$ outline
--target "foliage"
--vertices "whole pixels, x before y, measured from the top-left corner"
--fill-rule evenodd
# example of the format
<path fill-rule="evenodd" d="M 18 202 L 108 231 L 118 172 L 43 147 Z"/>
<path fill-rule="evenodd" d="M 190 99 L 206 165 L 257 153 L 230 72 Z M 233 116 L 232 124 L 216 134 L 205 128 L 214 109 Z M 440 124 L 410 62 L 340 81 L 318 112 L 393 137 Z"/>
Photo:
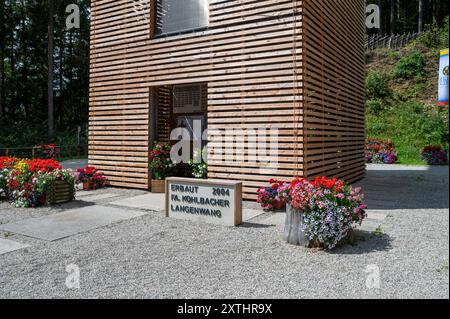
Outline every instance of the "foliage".
<path fill-rule="evenodd" d="M 396 65 L 393 71 L 393 77 L 399 79 L 397 78 L 410 79 L 415 79 L 420 80 L 425 78 L 426 74 L 425 66 L 426 66 L 425 60 L 421 52 L 415 51 L 400 59 L 400 61 Z"/>
<path fill-rule="evenodd" d="M 440 145 L 429 145 L 422 149 L 420 155 L 421 160 L 426 162 L 429 165 L 443 165 L 448 164 L 448 151 L 444 150 Z"/>
<path fill-rule="evenodd" d="M 286 202 L 286 193 L 288 184 L 277 180 L 271 179 L 269 182 L 271 186 L 259 188 L 257 191 L 258 196 L 257 199 L 257 203 L 259 203 L 263 209 L 268 210 L 276 210 L 281 209 L 285 206 Z"/>
<path fill-rule="evenodd" d="M 392 140 L 396 147 L 398 154 L 398 162 L 405 164 L 422 164 L 418 155 L 423 145 L 434 144 L 442 145 L 447 148 L 449 135 L 448 122 L 448 109 L 437 109 L 434 107 L 428 107 L 422 103 L 414 101 L 400 103 L 391 109 L 382 112 L 378 115 L 367 114 L 367 134 L 368 138 L 388 139 Z"/>
<path fill-rule="evenodd" d="M 5 199 L 7 198 L 8 188 L 8 184 L 7 179 L 9 175 L 10 170 L 6 168 L 0 168 L 0 201 Z"/>
<path fill-rule="evenodd" d="M 54 144 L 42 144 L 38 146 L 37 150 L 38 152 L 38 156 L 41 158 L 52 159 L 59 158 L 61 154 L 61 149 L 59 148 Z"/>
<path fill-rule="evenodd" d="M 366 91 L 368 99 L 384 99 L 390 96 L 391 92 L 388 83 L 388 77 L 384 74 L 378 71 L 370 71 L 366 77 Z"/>
<path fill-rule="evenodd" d="M 366 144 L 366 149 L 365 154 L 366 162 L 370 163 L 389 164 L 394 164 L 397 159 L 397 152 L 391 140 L 369 139 Z"/>
<path fill-rule="evenodd" d="M 372 100 L 367 100 L 366 105 L 366 110 L 372 114 L 378 114 L 387 108 L 386 107 L 387 103 L 381 99 L 370 99 Z"/>
<path fill-rule="evenodd" d="M 435 21 L 432 23 L 425 26 L 425 30 L 419 37 L 416 41 L 417 43 L 429 48 L 439 48 L 437 49 L 445 48 L 449 46 L 449 18 L 448 16 L 443 20 L 442 27 L 439 27 Z"/>
<path fill-rule="evenodd" d="M 46 141 L 47 97 L 47 59 L 48 17 L 48 0 L 36 1 L 5 0 L 0 2 L 0 32 L 1 36 L 0 47 L 0 69 L 4 79 L 0 84 L 0 122 L 0 136 L 9 135 L 10 141 L 3 141 L 0 137 L 0 146 L 32 146 Z M 56 131 L 60 132 L 78 125 L 83 125 L 87 123 L 88 112 L 89 64 L 90 0 L 80 0 L 76 2 L 80 9 L 81 27 L 68 30 L 66 26 L 66 6 L 75 2 L 69 0 L 55 1 L 54 32 L 54 89 L 55 119 Z M 32 134 L 33 129 L 19 130 L 16 134 L 10 135 L 4 128 L 3 122 L 19 122 L 32 125 L 38 129 L 38 134 Z M 27 137 L 34 141 L 26 141 Z"/>
<path fill-rule="evenodd" d="M 195 162 L 194 160 L 190 160 L 189 163 L 190 169 L 192 172 L 192 176 L 196 178 L 202 179 L 206 179 L 207 178 L 208 170 L 208 165 L 206 162 L 202 161 L 199 163 Z"/>
<path fill-rule="evenodd" d="M 355 224 L 361 224 L 367 216 L 365 210 L 368 206 L 364 204 L 364 195 L 361 188 L 354 188 L 343 181 L 335 179 L 330 180 L 324 177 L 318 177 L 312 182 L 305 179 L 296 179 L 290 185 L 290 205 L 304 212 L 303 230 L 310 241 L 316 243 L 329 249 L 333 249 L 340 242 L 349 235 Z"/>
<path fill-rule="evenodd" d="M 32 147 L 43 144 L 47 144 L 47 130 L 45 122 L 35 123 L 32 121 L 20 120 L 16 121 L 11 119 L 7 120 L 0 120 L 0 148 L 28 147 Z M 55 143 L 51 143 L 59 146 L 78 145 L 78 140 L 77 127 L 71 125 L 54 133 L 55 134 Z M 82 125 L 82 129 L 80 137 L 80 144 L 87 145 L 88 137 L 87 125 Z M 62 156 L 64 156 L 64 149 L 63 152 Z M 30 156 L 28 153 L 26 156 Z"/>
<path fill-rule="evenodd" d="M 171 171 L 175 166 L 170 157 L 171 146 L 168 144 L 159 143 L 155 143 L 155 145 L 150 153 L 150 167 L 152 171 L 152 175 L 153 179 L 158 180 L 163 180 L 168 177 Z"/>

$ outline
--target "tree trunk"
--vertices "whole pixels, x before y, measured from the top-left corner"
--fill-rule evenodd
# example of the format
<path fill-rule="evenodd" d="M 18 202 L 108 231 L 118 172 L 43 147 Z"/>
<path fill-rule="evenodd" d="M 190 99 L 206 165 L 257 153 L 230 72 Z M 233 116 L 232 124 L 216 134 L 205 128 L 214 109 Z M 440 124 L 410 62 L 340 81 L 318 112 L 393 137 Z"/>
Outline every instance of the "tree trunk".
<path fill-rule="evenodd" d="M 390 0 L 390 6 L 391 4 L 390 13 L 390 28 L 391 34 L 394 34 L 395 32 L 395 10 L 396 0 Z"/>
<path fill-rule="evenodd" d="M 4 48 L 3 41 L 4 40 L 0 41 L 0 118 L 1 120 L 4 116 L 3 95 L 4 89 Z M 0 1 L 0 34 L 4 34 L 4 1 Z"/>
<path fill-rule="evenodd" d="M 13 119 L 15 114 L 16 108 L 16 92 L 14 88 L 16 87 L 16 82 L 15 61 L 15 41 L 14 32 L 15 31 L 11 30 L 10 49 L 10 86 L 10 90 L 9 90 L 11 95 L 10 104 L 8 108 L 9 112 L 12 115 Z"/>
<path fill-rule="evenodd" d="M 54 107 L 53 84 L 53 65 L 54 35 L 53 18 L 54 14 L 54 0 L 49 0 L 48 3 L 49 8 L 48 25 L 48 135 L 49 141 L 53 141 L 54 137 Z"/>
<path fill-rule="evenodd" d="M 419 0 L 419 13 L 418 28 L 418 32 L 421 33 L 424 31 L 424 0 Z"/>
<path fill-rule="evenodd" d="M 381 36 L 383 33 L 383 18 L 382 1 L 380 0 L 378 0 L 378 4 L 380 12 L 380 20 L 381 18 L 379 32 L 378 32 Z"/>
<path fill-rule="evenodd" d="M 0 119 L 4 117 L 4 104 L 3 100 L 4 92 L 4 61 L 3 44 L 4 43 L 0 44 Z"/>
<path fill-rule="evenodd" d="M 440 28 L 442 25 L 441 16 L 440 12 L 441 8 L 441 1 L 439 0 L 435 0 L 435 13 L 434 17 L 437 24 Z"/>
<path fill-rule="evenodd" d="M 63 90 L 64 83 L 63 82 L 63 70 L 64 64 L 63 66 L 64 58 L 64 40 L 65 36 L 63 35 L 62 34 L 60 41 L 59 46 L 59 73 L 58 71 L 59 79 L 59 89 L 58 100 L 56 110 L 58 117 L 57 126 L 61 126 L 62 122 L 62 115 L 61 117 L 62 112 Z"/>

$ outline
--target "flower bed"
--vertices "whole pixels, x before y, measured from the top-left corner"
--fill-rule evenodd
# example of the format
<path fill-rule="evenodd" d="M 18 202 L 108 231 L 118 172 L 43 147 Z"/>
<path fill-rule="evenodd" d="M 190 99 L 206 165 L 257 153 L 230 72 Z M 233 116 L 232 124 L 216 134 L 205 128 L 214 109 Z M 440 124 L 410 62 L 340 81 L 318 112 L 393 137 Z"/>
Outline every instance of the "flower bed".
<path fill-rule="evenodd" d="M 397 161 L 398 155 L 397 157 L 397 152 L 392 141 L 388 140 L 369 139 L 366 144 L 365 158 L 367 163 L 386 164 L 393 164 Z"/>
<path fill-rule="evenodd" d="M 103 173 L 99 172 L 97 168 L 93 166 L 88 166 L 85 168 L 79 168 L 76 173 L 75 176 L 77 184 L 83 184 L 83 190 L 93 190 L 103 188 L 108 184 L 107 180 Z"/>
<path fill-rule="evenodd" d="M 306 242 L 308 247 L 322 247 L 330 249 L 334 248 L 352 233 L 354 227 L 358 224 L 360 225 L 367 216 L 364 210 L 368 207 L 363 203 L 364 197 L 361 188 L 354 188 L 341 180 L 335 179 L 330 180 L 324 177 L 319 177 L 312 181 L 298 178 L 294 180 L 289 184 L 278 184 L 278 196 L 274 199 L 282 201 L 288 204 L 288 215 L 286 221 L 285 239 L 290 243 L 297 244 Z M 267 205 L 263 200 L 262 204 L 263 208 Z M 292 217 L 291 213 L 298 214 Z"/>
<path fill-rule="evenodd" d="M 429 165 L 444 165 L 448 164 L 448 151 L 444 150 L 440 145 L 430 145 L 422 149 L 420 155 L 421 160 L 425 162 Z"/>
<path fill-rule="evenodd" d="M 42 144 L 37 147 L 37 151 L 39 152 L 38 156 L 42 157 L 40 158 L 51 159 L 60 158 L 61 156 L 61 148 L 58 147 L 54 144 Z"/>
<path fill-rule="evenodd" d="M 273 180 L 269 180 L 270 186 L 261 188 L 257 190 L 258 196 L 257 201 L 261 206 L 264 210 L 268 210 L 269 211 L 283 209 L 286 205 L 286 197 L 288 184 L 281 181 Z"/>
<path fill-rule="evenodd" d="M 25 160 L 8 157 L 0 157 L 0 200 L 8 200 L 16 207 L 37 207 L 46 204 L 50 204 L 49 199 L 55 197 L 52 193 L 56 188 L 53 186 L 57 183 L 66 185 L 67 193 L 65 197 L 67 202 L 74 199 L 74 184 L 75 180 L 70 170 L 63 170 L 58 161 L 52 160 L 43 160 L 37 159 L 29 160 Z"/>

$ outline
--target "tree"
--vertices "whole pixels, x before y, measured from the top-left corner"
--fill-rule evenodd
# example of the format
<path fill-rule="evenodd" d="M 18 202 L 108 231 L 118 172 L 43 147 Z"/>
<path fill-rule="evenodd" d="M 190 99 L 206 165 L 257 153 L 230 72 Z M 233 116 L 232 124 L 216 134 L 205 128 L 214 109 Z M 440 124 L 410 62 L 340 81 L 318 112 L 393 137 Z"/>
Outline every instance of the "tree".
<path fill-rule="evenodd" d="M 54 49 L 54 28 L 53 24 L 54 14 L 54 0 L 49 0 L 48 3 L 49 10 L 48 29 L 48 120 L 47 118 L 48 124 L 48 137 L 51 142 L 54 137 L 54 110 L 53 75 L 53 65 L 54 59 L 53 55 Z"/>
<path fill-rule="evenodd" d="M 3 38 L 0 42 L 0 119 L 3 118 L 4 114 L 4 105 L 3 101 L 4 87 L 4 43 Z M 0 1 L 0 34 L 4 34 L 5 33 L 4 22 L 4 5 L 5 5 L 4 1 Z"/>
<path fill-rule="evenodd" d="M 419 13 L 418 28 L 418 32 L 421 33 L 424 31 L 424 0 L 419 0 Z"/>
<path fill-rule="evenodd" d="M 390 30 L 391 34 L 394 34 L 395 32 L 395 12 L 396 0 L 390 0 Z"/>

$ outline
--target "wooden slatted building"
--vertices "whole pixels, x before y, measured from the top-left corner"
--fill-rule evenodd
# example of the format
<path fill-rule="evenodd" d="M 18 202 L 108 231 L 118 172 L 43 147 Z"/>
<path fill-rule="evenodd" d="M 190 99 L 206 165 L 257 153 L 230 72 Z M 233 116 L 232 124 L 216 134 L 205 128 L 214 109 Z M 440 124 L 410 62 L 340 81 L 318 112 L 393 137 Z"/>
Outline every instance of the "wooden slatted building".
<path fill-rule="evenodd" d="M 288 180 L 295 176 L 311 178 L 320 175 L 339 177 L 353 182 L 365 175 L 364 150 L 365 131 L 364 104 L 364 1 L 358 0 L 92 0 L 90 99 L 90 122 L 89 162 L 103 170 L 115 186 L 149 189 L 150 180 L 148 152 L 154 140 L 170 141 L 170 130 L 181 123 L 175 119 L 188 115 L 203 117 L 209 131 L 224 131 L 231 128 L 237 129 L 237 144 L 242 143 L 240 153 L 226 158 L 210 153 L 208 178 L 240 180 L 244 181 L 244 193 L 247 198 L 254 198 L 255 190 L 273 177 Z M 249 132 L 263 128 L 277 130 L 277 161 L 276 177 L 267 169 L 267 161 L 248 161 L 253 154 Z M 208 145 L 210 149 L 222 147 L 210 132 Z M 180 103 L 190 104 L 186 115 L 179 111 Z M 180 13 L 187 5 L 185 17 Z M 184 101 L 182 95 L 190 97 Z"/>

